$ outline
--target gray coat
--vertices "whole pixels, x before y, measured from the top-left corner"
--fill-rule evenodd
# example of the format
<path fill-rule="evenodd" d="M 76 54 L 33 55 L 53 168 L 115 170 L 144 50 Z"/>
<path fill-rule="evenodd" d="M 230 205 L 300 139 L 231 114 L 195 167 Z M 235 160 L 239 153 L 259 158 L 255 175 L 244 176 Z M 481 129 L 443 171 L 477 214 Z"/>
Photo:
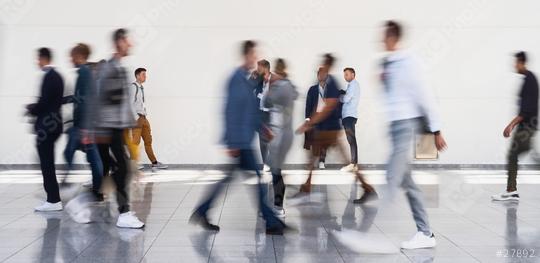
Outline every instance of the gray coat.
<path fill-rule="evenodd" d="M 269 125 L 275 137 L 270 141 L 268 163 L 272 169 L 281 169 L 284 163 L 287 154 L 291 147 L 294 135 L 293 128 L 293 123 L 294 101 L 298 98 L 298 93 L 295 86 L 287 79 L 281 79 L 272 83 L 264 99 L 264 103 L 265 107 L 270 108 L 270 120 Z"/>

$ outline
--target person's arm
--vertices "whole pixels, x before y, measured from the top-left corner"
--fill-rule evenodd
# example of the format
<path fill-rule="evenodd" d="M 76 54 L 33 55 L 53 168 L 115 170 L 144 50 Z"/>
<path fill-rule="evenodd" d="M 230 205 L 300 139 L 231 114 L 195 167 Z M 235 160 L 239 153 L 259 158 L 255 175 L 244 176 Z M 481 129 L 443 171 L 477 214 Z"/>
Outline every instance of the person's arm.
<path fill-rule="evenodd" d="M 424 82 L 421 77 L 419 65 L 415 60 L 411 60 L 408 65 L 408 70 L 407 74 L 410 78 L 409 82 L 410 86 L 410 92 L 412 92 L 413 97 L 417 102 L 421 110 L 428 122 L 428 127 L 430 132 L 434 134 L 435 145 L 438 151 L 443 151 L 447 148 L 447 144 L 441 132 L 441 126 L 438 113 L 434 104 L 434 97 L 431 93 L 425 86 Z"/>
<path fill-rule="evenodd" d="M 225 142 L 227 146 L 231 151 L 236 152 L 236 150 L 240 149 L 244 146 L 243 143 L 243 129 L 245 129 L 244 124 L 246 121 L 244 117 L 245 113 L 245 110 L 242 110 L 242 105 L 246 104 L 242 100 L 241 87 L 236 87 L 241 84 L 240 76 L 236 73 L 229 82 L 227 88 L 227 95 L 225 109 Z"/>
<path fill-rule="evenodd" d="M 305 121 L 303 125 L 295 131 L 299 134 L 303 133 L 309 130 L 314 126 L 327 118 L 334 110 L 338 106 L 339 98 L 339 92 L 336 88 L 329 85 L 326 87 L 327 91 L 327 96 L 324 100 L 325 104 L 321 112 L 316 112 L 312 115 L 311 115 L 310 119 Z"/>
<path fill-rule="evenodd" d="M 341 102 L 343 103 L 347 103 L 351 101 L 354 97 L 358 95 L 358 89 L 357 85 L 351 83 L 351 84 L 347 90 L 346 90 L 344 95 L 341 98 Z"/>
<path fill-rule="evenodd" d="M 512 132 L 515 127 L 516 126 L 523 121 L 523 117 L 520 115 L 519 115 L 512 119 L 512 120 L 505 128 L 503 132 L 503 136 L 506 138 L 510 137 L 510 136 Z"/>

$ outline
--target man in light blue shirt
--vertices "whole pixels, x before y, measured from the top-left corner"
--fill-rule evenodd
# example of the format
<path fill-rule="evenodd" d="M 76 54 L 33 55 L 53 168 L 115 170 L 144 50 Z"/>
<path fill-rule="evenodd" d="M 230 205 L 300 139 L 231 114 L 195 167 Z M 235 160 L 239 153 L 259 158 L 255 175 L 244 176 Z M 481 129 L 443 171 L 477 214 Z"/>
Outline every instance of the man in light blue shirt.
<path fill-rule="evenodd" d="M 344 68 L 344 78 L 347 82 L 347 86 L 345 95 L 341 97 L 341 102 L 343 103 L 342 110 L 342 124 L 345 130 L 347 140 L 350 146 L 351 158 L 351 163 L 340 170 L 344 171 L 358 171 L 358 157 L 357 144 L 355 134 L 355 126 L 357 121 L 358 115 L 358 106 L 359 102 L 360 88 L 358 83 L 355 79 L 355 70 L 352 68 Z"/>

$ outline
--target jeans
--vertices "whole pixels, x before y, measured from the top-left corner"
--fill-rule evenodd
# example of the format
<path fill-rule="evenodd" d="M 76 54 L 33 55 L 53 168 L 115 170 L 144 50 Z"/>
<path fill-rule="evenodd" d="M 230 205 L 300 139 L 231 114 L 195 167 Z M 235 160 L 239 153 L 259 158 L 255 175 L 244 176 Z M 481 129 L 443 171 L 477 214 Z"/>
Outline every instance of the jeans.
<path fill-rule="evenodd" d="M 533 128 L 527 127 L 519 127 L 516 131 L 512 136 L 512 142 L 510 148 L 508 152 L 507 161 L 507 176 L 508 174 L 507 183 L 507 192 L 517 191 L 517 185 L 516 181 L 518 169 L 518 156 L 529 151 L 531 147 L 531 143 L 533 136 L 534 138 L 535 131 Z"/>
<path fill-rule="evenodd" d="M 387 181 L 388 195 L 386 196 L 387 200 L 392 200 L 399 187 L 404 190 L 416 224 L 417 230 L 427 235 L 431 234 L 427 213 L 425 209 L 421 191 L 412 179 L 411 172 L 412 146 L 415 135 L 420 126 L 419 118 L 402 120 L 393 121 L 390 126 L 390 130 L 392 145 L 392 152 L 388 163 L 386 177 Z"/>
<path fill-rule="evenodd" d="M 68 140 L 64 152 L 64 156 L 66 161 L 68 165 L 68 169 L 72 171 L 73 165 L 73 160 L 76 150 L 83 150 L 86 154 L 87 160 L 91 166 L 92 176 L 93 190 L 99 192 L 101 187 L 102 180 L 103 174 L 103 166 L 98 149 L 96 144 L 92 144 L 84 145 L 81 143 L 80 128 L 72 127 L 67 130 Z"/>
<path fill-rule="evenodd" d="M 266 227 L 269 228 L 278 227 L 276 228 L 283 227 L 282 222 L 277 218 L 272 210 L 267 203 L 267 185 L 263 185 L 261 182 L 261 175 L 257 167 L 257 163 L 252 150 L 250 149 L 241 149 L 236 165 L 226 172 L 226 176 L 210 188 L 209 194 L 206 200 L 202 202 L 200 206 L 194 211 L 200 215 L 206 217 L 208 211 L 211 207 L 213 202 L 224 189 L 229 182 L 233 179 L 233 173 L 236 168 L 247 170 L 255 171 L 258 178 L 260 179 L 257 187 L 258 195 L 259 208 L 266 222 Z"/>
<path fill-rule="evenodd" d="M 351 163 L 353 164 L 357 164 L 358 162 L 358 156 L 357 143 L 355 133 L 355 127 L 357 120 L 356 118 L 352 117 L 347 117 L 342 120 L 342 121 L 345 131 L 347 140 L 350 146 L 351 159 Z"/>

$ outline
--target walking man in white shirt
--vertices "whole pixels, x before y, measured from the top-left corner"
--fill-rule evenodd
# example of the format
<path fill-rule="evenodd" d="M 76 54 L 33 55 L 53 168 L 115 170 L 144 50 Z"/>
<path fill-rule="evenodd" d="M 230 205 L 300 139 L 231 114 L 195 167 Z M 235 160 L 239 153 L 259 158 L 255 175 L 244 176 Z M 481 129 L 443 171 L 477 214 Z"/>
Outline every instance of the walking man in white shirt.
<path fill-rule="evenodd" d="M 166 169 L 168 166 L 158 162 L 152 147 L 152 137 L 150 124 L 147 118 L 147 114 L 145 104 L 145 97 L 143 84 L 146 80 L 146 68 L 137 68 L 135 71 L 135 75 L 136 81 L 132 83 L 134 87 L 134 95 L 131 96 L 133 103 L 134 116 L 137 121 L 136 127 L 132 129 L 132 142 L 137 146 L 139 145 L 142 137 L 146 154 L 151 162 L 151 169 Z M 139 169 L 143 168 L 142 164 Z"/>
<path fill-rule="evenodd" d="M 344 78 L 347 82 L 347 86 L 345 95 L 341 97 L 341 102 L 343 103 L 342 110 L 342 124 L 346 133 L 346 137 L 350 147 L 351 159 L 350 164 L 342 168 L 341 171 L 349 172 L 358 170 L 358 156 L 357 143 L 355 133 L 355 126 L 357 121 L 358 115 L 358 105 L 359 101 L 360 89 L 359 85 L 355 78 L 355 70 L 349 67 L 344 69 Z"/>

